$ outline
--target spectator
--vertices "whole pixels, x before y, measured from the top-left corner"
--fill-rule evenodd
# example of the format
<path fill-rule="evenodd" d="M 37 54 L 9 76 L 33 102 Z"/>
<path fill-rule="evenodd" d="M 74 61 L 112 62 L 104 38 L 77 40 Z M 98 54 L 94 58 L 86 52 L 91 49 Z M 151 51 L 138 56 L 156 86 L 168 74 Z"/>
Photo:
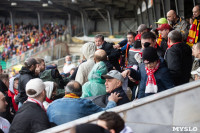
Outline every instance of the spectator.
<path fill-rule="evenodd" d="M 40 76 L 40 72 L 41 74 L 44 70 L 45 72 L 45 63 L 44 59 L 40 58 L 36 58 L 37 64 L 38 62 L 36 69 L 35 70 L 35 74 L 36 76 Z"/>
<path fill-rule="evenodd" d="M 189 29 L 189 24 L 182 18 L 178 16 L 174 10 L 171 10 L 167 12 L 167 17 L 168 23 L 173 29 L 178 31 L 181 32 L 183 40 L 186 41 L 188 35 Z"/>
<path fill-rule="evenodd" d="M 96 50 L 96 45 L 95 47 L 94 43 L 88 42 L 90 43 L 86 43 L 82 46 L 81 51 L 84 56 L 87 60 L 88 61 L 84 62 L 81 64 L 80 65 L 77 72 L 75 80 L 79 82 L 82 85 L 88 81 L 88 76 L 90 72 L 95 64 L 94 60 L 93 57 L 94 59 L 94 54 Z"/>
<path fill-rule="evenodd" d="M 33 58 L 29 58 L 25 61 L 24 65 L 26 66 L 23 66 L 19 72 L 20 74 L 18 88 L 19 93 L 18 94 L 16 98 L 16 102 L 19 103 L 18 106 L 18 107 L 22 107 L 20 106 L 27 100 L 27 96 L 25 91 L 25 87 L 28 81 L 34 78 L 35 78 L 35 74 L 36 64 L 38 64 L 36 60 Z"/>
<path fill-rule="evenodd" d="M 168 22 L 166 18 L 161 18 L 156 22 L 154 22 L 158 24 L 158 27 L 159 29 L 162 24 L 167 24 Z M 160 33 L 159 32 L 159 37 L 157 39 L 157 44 L 160 46 L 161 45 L 162 37 Z"/>
<path fill-rule="evenodd" d="M 85 116 L 91 115 L 91 114 L 99 112 L 116 106 L 116 103 L 119 99 L 119 94 L 111 94 L 110 98 L 109 96 L 109 101 L 106 107 L 107 108 L 102 108 L 96 105 L 89 100 L 80 98 L 80 97 L 82 94 L 82 86 L 76 81 L 70 81 L 65 88 L 65 92 L 66 94 L 64 98 L 53 101 L 49 106 L 47 110 L 47 114 L 49 118 L 50 122 L 52 122 L 58 125 L 72 121 Z"/>
<path fill-rule="evenodd" d="M 131 129 L 130 128 L 130 127 L 125 126 L 125 122 L 124 121 L 117 113 L 113 112 L 105 112 L 98 117 L 97 125 L 98 125 L 110 131 L 110 133 L 133 133 Z"/>
<path fill-rule="evenodd" d="M 165 53 L 168 47 L 168 43 L 167 45 L 168 39 L 168 35 L 172 28 L 171 27 L 169 24 L 163 24 L 159 27 L 161 28 L 157 28 L 158 32 L 159 30 L 162 37 L 162 41 L 161 42 L 160 47 L 163 53 Z"/>
<path fill-rule="evenodd" d="M 43 104 L 45 108 L 46 110 L 51 102 L 52 103 L 57 93 L 56 94 L 58 86 L 55 82 L 47 81 L 45 83 L 44 81 L 46 94 L 46 99 L 43 103 Z"/>
<path fill-rule="evenodd" d="M 100 107 L 105 107 L 107 105 L 108 101 L 108 97 L 113 93 L 119 93 L 119 95 L 121 98 L 117 103 L 118 106 L 129 102 L 129 100 L 126 94 L 122 88 L 122 85 L 124 81 L 124 79 L 119 71 L 115 70 L 113 70 L 109 72 L 105 75 L 102 75 L 102 78 L 105 79 L 106 79 L 105 86 L 106 86 L 106 90 L 107 94 L 99 96 L 93 97 L 88 98 L 90 99 L 97 105 L 102 106 Z"/>
<path fill-rule="evenodd" d="M 167 63 L 168 68 L 170 72 L 171 78 L 172 78 L 175 85 L 176 86 L 189 82 L 192 65 L 192 51 L 190 47 L 184 43 L 182 41 L 182 37 L 181 33 L 175 30 L 172 30 L 168 35 L 168 40 L 169 46 L 168 50 L 167 50 L 165 55 L 165 59 Z"/>
<path fill-rule="evenodd" d="M 197 6 L 194 6 L 193 10 L 192 10 L 194 18 L 193 24 L 192 25 L 189 31 L 189 34 L 188 35 L 186 44 L 188 44 L 191 48 L 195 42 L 196 43 L 200 41 L 199 32 L 199 30 L 200 26 L 199 28 L 200 16 L 200 5 L 195 5 Z"/>
<path fill-rule="evenodd" d="M 41 131 L 51 127 L 50 123 L 46 114 L 44 107 L 42 103 L 44 102 L 46 95 L 45 90 L 45 86 L 41 79 L 37 78 L 33 79 L 31 79 L 26 85 L 26 93 L 28 97 L 27 101 L 23 104 L 23 105 L 18 111 L 14 118 L 9 131 L 11 133 L 32 133 Z"/>
<path fill-rule="evenodd" d="M 4 133 L 8 133 L 9 132 L 10 124 L 8 121 L 9 120 L 7 120 L 2 117 L 0 117 L 0 132 Z M 0 113 L 1 113 L 5 112 L 8 104 L 6 101 L 6 98 L 2 92 L 0 92 Z"/>
<path fill-rule="evenodd" d="M 194 80 L 199 80 L 200 78 L 200 67 L 195 70 L 191 72 L 191 74 L 194 78 Z"/>
<path fill-rule="evenodd" d="M 120 56 L 120 50 L 116 49 L 113 48 L 113 44 L 109 43 L 108 44 L 105 40 L 104 42 L 104 36 L 100 34 L 99 34 L 95 36 L 95 44 L 97 47 L 97 49 L 101 49 L 106 51 L 107 56 L 107 60 L 114 66 L 116 70 L 121 71 L 121 70 L 118 60 Z"/>
<path fill-rule="evenodd" d="M 105 51 L 103 50 L 98 50 L 95 52 L 94 59 L 96 63 L 92 69 L 88 77 L 88 82 L 86 82 L 83 86 L 83 88 L 82 93 L 83 91 L 81 98 L 93 96 L 103 95 L 106 94 L 105 80 L 103 79 L 101 79 L 101 75 L 103 75 L 107 73 L 107 69 L 106 65 L 103 61 L 107 59 L 107 56 Z"/>
<path fill-rule="evenodd" d="M 141 35 L 146 32 L 148 31 L 147 26 L 145 24 L 141 24 L 138 28 L 137 30 L 138 34 L 135 36 L 135 40 L 141 40 Z"/>
<path fill-rule="evenodd" d="M 1 113 L 0 112 L 0 116 L 4 117 L 6 119 L 11 123 L 14 115 L 12 115 L 16 112 L 13 110 L 12 100 L 8 95 L 9 82 L 9 78 L 8 74 L 1 74 L 0 77 L 0 92 L 1 92 L 5 95 L 6 101 L 8 104 L 7 108 L 6 106 L 6 111 Z"/>
<path fill-rule="evenodd" d="M 197 43 L 192 46 L 192 55 L 193 55 L 195 59 L 194 59 L 192 67 L 192 71 L 193 71 L 197 70 L 200 66 L 200 42 Z M 194 74 L 192 74 L 192 80 L 196 79 L 196 75 Z"/>
<path fill-rule="evenodd" d="M 63 68 L 63 72 L 66 74 L 70 72 L 72 68 L 75 68 L 75 66 L 76 65 L 72 64 L 71 56 L 69 55 L 65 57 L 65 62 L 67 63 L 65 63 Z"/>
<path fill-rule="evenodd" d="M 70 133 L 111 133 L 109 131 L 100 126 L 93 124 L 89 124 L 85 123 L 87 124 L 81 124 L 74 127 L 70 130 Z"/>
<path fill-rule="evenodd" d="M 142 58 L 144 63 L 143 63 L 140 65 L 140 69 L 137 71 L 131 68 L 122 72 L 123 77 L 125 77 L 129 76 L 130 80 L 132 78 L 135 80 L 139 80 L 140 82 L 139 87 L 138 98 L 142 98 L 150 95 L 155 94 L 162 91 L 172 88 L 174 86 L 173 83 L 172 78 L 171 80 L 170 75 L 169 70 L 168 70 L 163 58 L 158 56 L 157 53 L 156 49 L 151 47 L 146 47 L 148 48 L 144 48 Z M 161 76 L 164 75 L 166 76 Z"/>

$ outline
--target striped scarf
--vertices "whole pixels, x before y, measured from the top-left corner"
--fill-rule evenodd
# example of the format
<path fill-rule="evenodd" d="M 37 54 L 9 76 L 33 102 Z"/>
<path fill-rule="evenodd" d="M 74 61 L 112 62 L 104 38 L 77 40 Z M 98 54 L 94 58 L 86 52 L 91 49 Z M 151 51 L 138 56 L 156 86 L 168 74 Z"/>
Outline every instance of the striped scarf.
<path fill-rule="evenodd" d="M 186 44 L 187 44 L 192 47 L 194 43 L 197 43 L 199 34 L 199 27 L 200 25 L 199 20 L 195 19 L 190 30 L 189 29 L 189 34 L 188 35 Z"/>
<path fill-rule="evenodd" d="M 68 93 L 70 94 L 67 94 L 63 97 L 66 98 L 80 98 L 80 97 L 73 93 Z"/>

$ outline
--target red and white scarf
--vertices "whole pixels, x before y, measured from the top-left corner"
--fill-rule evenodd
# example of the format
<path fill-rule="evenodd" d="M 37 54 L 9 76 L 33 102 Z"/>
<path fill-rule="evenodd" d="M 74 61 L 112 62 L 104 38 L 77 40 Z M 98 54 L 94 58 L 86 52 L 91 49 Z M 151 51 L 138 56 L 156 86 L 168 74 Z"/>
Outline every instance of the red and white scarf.
<path fill-rule="evenodd" d="M 154 74 L 158 69 L 160 65 L 160 61 L 159 60 L 155 68 L 151 69 L 148 69 L 146 66 L 145 69 L 148 77 L 146 85 L 145 93 L 157 93 L 158 89 L 156 82 L 156 80 Z"/>

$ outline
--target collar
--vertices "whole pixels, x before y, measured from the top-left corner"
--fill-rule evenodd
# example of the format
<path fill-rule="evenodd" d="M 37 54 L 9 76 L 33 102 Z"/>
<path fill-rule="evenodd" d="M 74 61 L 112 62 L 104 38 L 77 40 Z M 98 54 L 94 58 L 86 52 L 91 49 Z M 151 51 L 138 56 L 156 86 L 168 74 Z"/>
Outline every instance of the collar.
<path fill-rule="evenodd" d="M 39 105 L 43 108 L 43 104 L 38 100 L 33 98 L 28 97 L 27 101 L 35 103 Z"/>
<path fill-rule="evenodd" d="M 110 92 L 112 93 L 117 92 L 118 93 L 122 90 L 122 86 L 121 86 L 117 88 Z M 110 94 L 110 93 L 109 92 L 109 94 Z"/>

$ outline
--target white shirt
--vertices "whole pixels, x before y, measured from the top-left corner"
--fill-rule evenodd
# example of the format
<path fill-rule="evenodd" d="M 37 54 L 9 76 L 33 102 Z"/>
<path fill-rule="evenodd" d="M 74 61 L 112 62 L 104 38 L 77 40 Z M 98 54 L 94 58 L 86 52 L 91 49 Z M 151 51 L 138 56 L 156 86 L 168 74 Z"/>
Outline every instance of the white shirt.
<path fill-rule="evenodd" d="M 8 133 L 9 132 L 10 124 L 8 121 L 9 120 L 3 119 L 5 118 L 0 117 L 0 128 L 4 133 Z"/>
<path fill-rule="evenodd" d="M 65 73 L 69 73 L 70 72 L 72 68 L 76 68 L 77 67 L 73 64 L 68 64 L 70 65 L 66 64 L 65 64 L 63 68 L 63 72 Z"/>

